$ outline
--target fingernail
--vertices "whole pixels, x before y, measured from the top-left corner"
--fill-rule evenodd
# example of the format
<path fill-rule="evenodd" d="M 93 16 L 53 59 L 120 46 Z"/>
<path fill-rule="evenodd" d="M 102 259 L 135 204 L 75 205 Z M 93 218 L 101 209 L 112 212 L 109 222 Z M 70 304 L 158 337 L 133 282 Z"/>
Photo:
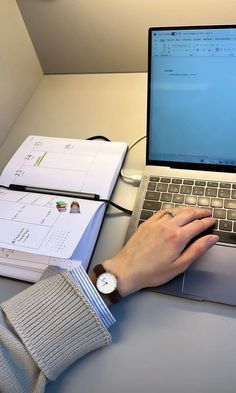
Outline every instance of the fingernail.
<path fill-rule="evenodd" d="M 218 242 L 219 240 L 219 236 L 215 235 L 211 235 L 209 239 L 208 238 L 208 243 L 211 247 L 212 246 Z"/>

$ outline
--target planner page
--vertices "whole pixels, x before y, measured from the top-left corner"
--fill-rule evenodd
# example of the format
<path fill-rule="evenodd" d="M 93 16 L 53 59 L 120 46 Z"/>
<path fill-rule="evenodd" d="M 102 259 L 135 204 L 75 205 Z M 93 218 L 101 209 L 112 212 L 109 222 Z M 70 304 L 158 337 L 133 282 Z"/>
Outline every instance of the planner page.
<path fill-rule="evenodd" d="M 24 251 L 30 253 L 44 255 L 61 258 L 70 258 L 86 229 L 96 212 L 102 204 L 101 202 L 74 199 L 72 198 L 6 190 L 2 188 L 0 191 L 0 229 L 2 227 L 0 239 L 0 247 L 15 250 Z"/>
<path fill-rule="evenodd" d="M 42 136 L 29 136 L 18 149 L 4 169 L 0 178 L 0 184 L 7 186 L 10 184 L 16 184 L 55 189 L 99 194 L 103 198 L 108 198 L 110 195 L 115 183 L 127 149 L 127 144 L 122 142 L 109 142 L 98 140 L 91 141 L 86 140 L 44 137 Z"/>

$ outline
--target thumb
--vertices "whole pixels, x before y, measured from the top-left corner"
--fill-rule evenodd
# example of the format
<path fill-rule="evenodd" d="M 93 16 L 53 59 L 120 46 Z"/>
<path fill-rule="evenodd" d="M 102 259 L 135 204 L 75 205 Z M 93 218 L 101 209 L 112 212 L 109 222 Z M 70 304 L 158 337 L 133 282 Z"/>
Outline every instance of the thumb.
<path fill-rule="evenodd" d="M 215 235 L 208 235 L 197 239 L 189 246 L 185 249 L 177 259 L 174 264 L 177 269 L 180 273 L 184 272 L 194 261 L 195 260 L 202 255 L 207 251 L 214 245 L 219 241 L 219 237 Z"/>

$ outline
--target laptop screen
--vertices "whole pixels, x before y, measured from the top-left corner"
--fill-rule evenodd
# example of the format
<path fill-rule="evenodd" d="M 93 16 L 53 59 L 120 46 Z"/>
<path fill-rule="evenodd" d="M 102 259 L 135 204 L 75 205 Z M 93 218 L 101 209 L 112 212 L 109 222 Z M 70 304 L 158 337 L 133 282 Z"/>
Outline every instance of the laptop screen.
<path fill-rule="evenodd" d="M 236 26 L 202 26 L 198 27 L 153 28 L 149 29 L 149 55 L 148 88 L 147 143 L 147 163 L 152 164 L 203 169 L 236 171 Z"/>

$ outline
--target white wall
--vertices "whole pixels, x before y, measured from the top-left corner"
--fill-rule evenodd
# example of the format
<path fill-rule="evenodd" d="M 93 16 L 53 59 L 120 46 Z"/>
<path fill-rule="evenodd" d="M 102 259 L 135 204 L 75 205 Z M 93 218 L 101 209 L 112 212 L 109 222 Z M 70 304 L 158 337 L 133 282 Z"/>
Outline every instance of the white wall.
<path fill-rule="evenodd" d="M 40 80 L 42 75 L 42 71 L 37 57 L 15 0 L 1 0 L 0 3 L 0 88 L 0 145 L 8 133 L 22 109 Z"/>
<path fill-rule="evenodd" d="M 236 23 L 236 0 L 93 0 L 17 0 L 21 11 L 45 73 L 77 73 L 100 72 L 138 72 L 146 70 L 147 47 L 147 29 L 151 26 L 166 25 L 170 26 L 196 24 L 231 24 Z"/>

